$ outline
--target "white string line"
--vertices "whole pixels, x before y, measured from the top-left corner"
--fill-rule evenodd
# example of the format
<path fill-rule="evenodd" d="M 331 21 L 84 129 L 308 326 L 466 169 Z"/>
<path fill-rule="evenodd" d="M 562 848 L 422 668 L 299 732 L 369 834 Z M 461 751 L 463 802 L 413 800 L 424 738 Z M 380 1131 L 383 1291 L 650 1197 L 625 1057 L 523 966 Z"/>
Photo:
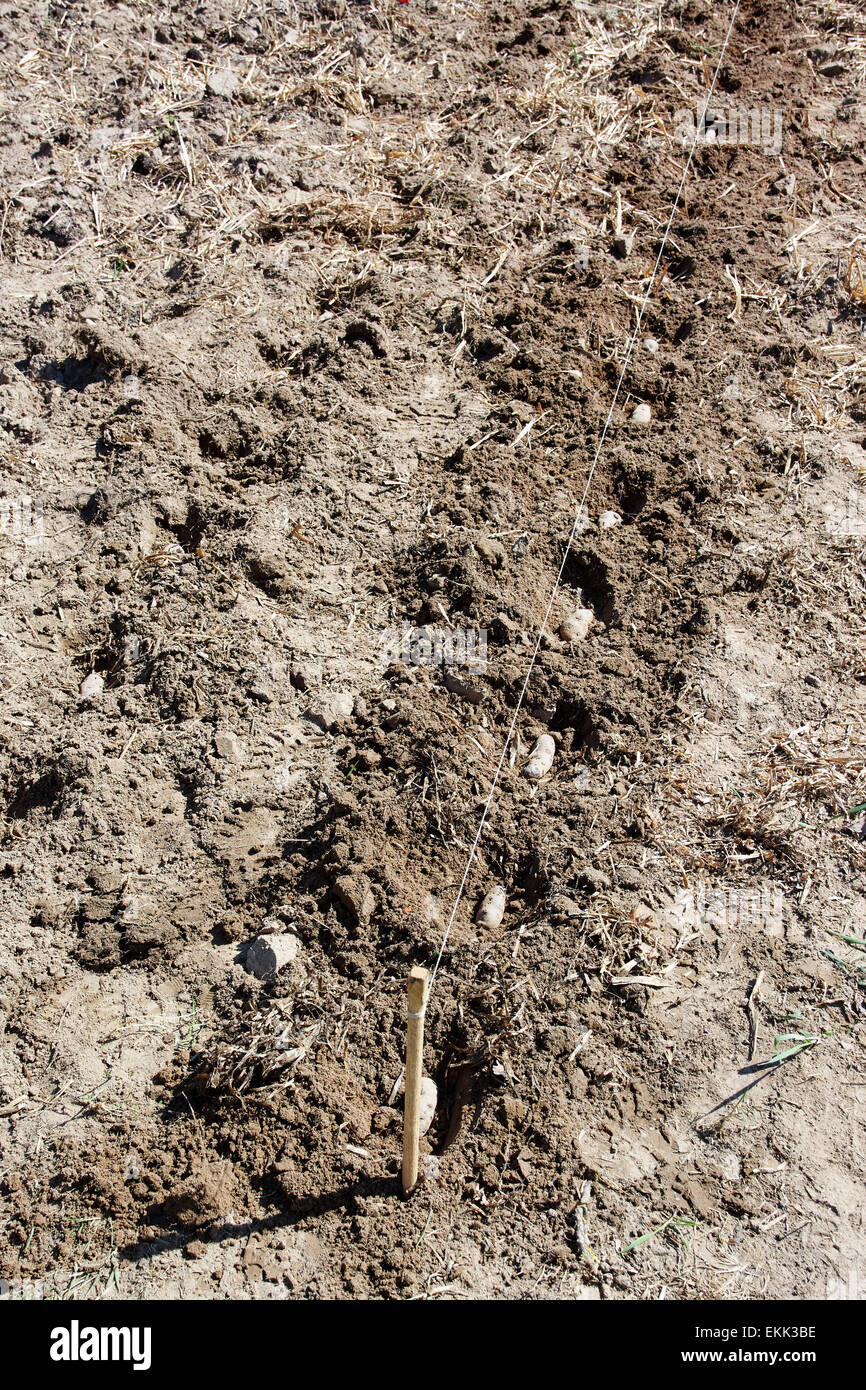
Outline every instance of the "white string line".
<path fill-rule="evenodd" d="M 699 120 L 696 124 L 694 137 L 673 203 L 650 280 L 637 314 L 635 326 L 628 345 L 621 372 L 597 446 L 548 605 L 538 633 L 533 652 L 479 824 L 446 928 L 430 980 L 428 994 L 429 1000 L 474 860 L 503 765 L 511 742 L 549 617 L 556 599 L 581 517 L 588 492 L 597 466 L 646 308 L 650 298 L 669 234 L 687 178 L 709 105 L 714 93 L 717 80 L 741 2 L 736 0 L 709 91 Z"/>

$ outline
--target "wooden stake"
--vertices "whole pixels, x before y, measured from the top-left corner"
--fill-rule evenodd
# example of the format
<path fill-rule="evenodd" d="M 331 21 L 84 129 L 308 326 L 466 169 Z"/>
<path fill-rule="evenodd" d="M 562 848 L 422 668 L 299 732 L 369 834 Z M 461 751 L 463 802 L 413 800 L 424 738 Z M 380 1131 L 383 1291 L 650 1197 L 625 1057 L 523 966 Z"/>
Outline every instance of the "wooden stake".
<path fill-rule="evenodd" d="M 404 1130 L 402 1180 L 403 1191 L 407 1196 L 417 1184 L 419 1159 L 420 1099 L 423 1058 L 424 1017 L 429 986 L 429 971 L 421 967 L 412 967 L 408 982 L 408 1016 L 406 1066 L 404 1088 Z"/>

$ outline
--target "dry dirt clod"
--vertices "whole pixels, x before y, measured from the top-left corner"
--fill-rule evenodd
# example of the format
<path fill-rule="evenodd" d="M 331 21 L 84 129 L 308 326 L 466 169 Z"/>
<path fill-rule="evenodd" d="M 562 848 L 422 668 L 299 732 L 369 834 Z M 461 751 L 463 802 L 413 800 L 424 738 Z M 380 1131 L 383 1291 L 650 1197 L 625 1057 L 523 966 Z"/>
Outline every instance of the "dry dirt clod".
<path fill-rule="evenodd" d="M 235 94 L 239 83 L 238 76 L 229 69 L 223 69 L 210 75 L 206 84 L 208 93 L 213 96 L 228 98 Z"/>
<path fill-rule="evenodd" d="M 214 741 L 215 750 L 219 756 L 233 762 L 241 762 L 245 755 L 244 745 L 232 732 L 217 732 Z"/>
<path fill-rule="evenodd" d="M 363 874 L 354 875 L 348 874 L 338 877 L 334 884 L 334 890 L 338 899 L 351 913 L 355 921 L 362 923 L 367 922 L 375 909 L 376 902 L 369 879 Z"/>
<path fill-rule="evenodd" d="M 199 1229 L 212 1224 L 226 1215 L 230 1206 L 233 1183 L 230 1165 L 213 1165 L 201 1160 L 195 1160 L 191 1165 L 189 1174 L 173 1191 L 163 1203 L 159 1214 L 164 1221 L 189 1229 Z"/>
<path fill-rule="evenodd" d="M 290 932 L 279 935 L 260 936 L 250 943 L 246 953 L 245 962 L 246 969 L 260 979 L 269 980 L 275 977 L 279 972 L 298 958 L 301 946 L 299 939 Z"/>
<path fill-rule="evenodd" d="M 485 697 L 485 692 L 479 688 L 471 686 L 457 677 L 452 672 L 446 672 L 444 679 L 444 683 L 447 689 L 461 698 L 472 704 L 479 704 L 483 702 Z"/>
<path fill-rule="evenodd" d="M 307 711 L 307 718 L 319 724 L 326 732 L 330 732 L 343 721 L 350 718 L 354 709 L 354 701 L 351 694 L 338 692 L 322 694 L 311 703 Z"/>
<path fill-rule="evenodd" d="M 604 872 L 592 866 L 587 866 L 580 871 L 577 877 L 577 884 L 586 891 L 592 894 L 609 890 L 611 886 L 611 880 Z"/>

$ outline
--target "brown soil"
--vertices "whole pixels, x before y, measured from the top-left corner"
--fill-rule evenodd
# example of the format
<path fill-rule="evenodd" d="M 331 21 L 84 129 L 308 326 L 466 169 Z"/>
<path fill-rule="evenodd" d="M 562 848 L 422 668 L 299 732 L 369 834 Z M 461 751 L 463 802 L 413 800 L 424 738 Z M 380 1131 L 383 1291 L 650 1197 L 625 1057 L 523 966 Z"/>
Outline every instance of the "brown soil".
<path fill-rule="evenodd" d="M 4 1276 L 14 1291 L 113 1298 L 761 1298 L 849 1296 L 864 1268 L 862 1098 L 866 916 L 863 531 L 827 519 L 866 513 L 863 236 L 866 24 L 847 3 L 743 3 L 720 71 L 719 105 L 783 113 L 782 154 L 750 145 L 698 145 L 522 707 L 428 1007 L 426 1068 L 440 1089 L 419 1191 L 398 1195 L 406 971 L 435 962 L 686 162 L 675 113 L 702 104 L 730 18 L 730 5 L 445 0 L 138 6 L 92 3 L 0 5 L 2 256 L 7 314 L 0 344 L 2 675 L 0 870 L 0 1159 Z M 487 631 L 487 671 L 455 675 L 381 657 L 386 630 L 402 623 Z M 268 983 L 245 970 L 244 950 L 263 926 L 300 937 L 299 958 Z M 558 744 L 552 772 L 535 785 L 522 774 L 526 751 L 546 731 Z M 500 928 L 475 924 L 477 902 L 499 880 L 509 896 Z M 581 601 L 595 617 L 584 642 L 562 641 L 558 624 Z M 42 526 L 26 529 L 24 496 L 42 507 Z M 636 403 L 651 404 L 649 427 L 630 422 Z"/>

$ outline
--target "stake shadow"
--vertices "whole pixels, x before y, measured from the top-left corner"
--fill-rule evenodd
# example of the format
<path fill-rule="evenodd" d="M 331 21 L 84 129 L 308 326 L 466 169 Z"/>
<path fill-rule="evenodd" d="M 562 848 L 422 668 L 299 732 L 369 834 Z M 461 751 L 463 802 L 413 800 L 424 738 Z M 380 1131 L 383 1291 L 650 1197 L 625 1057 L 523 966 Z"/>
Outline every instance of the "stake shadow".
<path fill-rule="evenodd" d="M 335 1189 L 329 1193 L 301 1196 L 290 1200 L 285 1208 L 268 1216 L 240 1223 L 224 1222 L 216 1223 L 205 1229 L 166 1229 L 166 1234 L 146 1241 L 132 1242 L 118 1249 L 119 1257 L 133 1264 L 140 1265 L 169 1249 L 184 1249 L 194 1241 L 216 1246 L 230 1239 L 240 1239 L 262 1233 L 291 1228 L 303 1219 L 312 1215 L 318 1216 L 345 1208 L 347 1216 L 352 1214 L 351 1205 L 356 1197 L 392 1196 L 395 1200 L 403 1200 L 400 1175 L 379 1178 L 364 1178 Z M 156 1215 L 157 1209 L 152 1209 L 150 1214 Z"/>

